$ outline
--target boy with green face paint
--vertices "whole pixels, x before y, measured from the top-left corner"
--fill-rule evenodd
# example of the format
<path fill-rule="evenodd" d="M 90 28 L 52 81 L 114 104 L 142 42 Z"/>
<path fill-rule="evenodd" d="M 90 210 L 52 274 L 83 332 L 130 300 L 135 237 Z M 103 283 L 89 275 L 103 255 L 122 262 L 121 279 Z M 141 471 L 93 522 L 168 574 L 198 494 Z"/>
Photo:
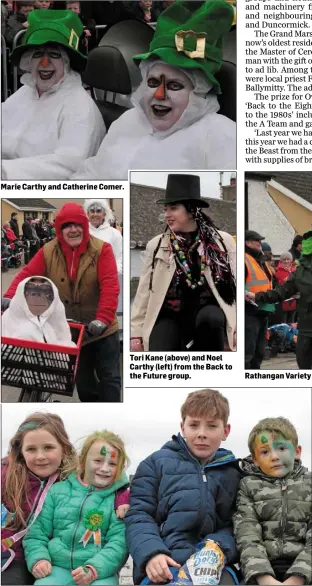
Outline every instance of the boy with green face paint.
<path fill-rule="evenodd" d="M 251 455 L 242 461 L 244 477 L 241 481 L 237 499 L 237 510 L 234 516 L 234 529 L 245 584 L 257 584 L 265 586 L 280 584 L 295 586 L 312 583 L 312 522 L 311 499 L 311 473 L 303 467 L 300 459 L 301 451 L 296 430 L 288 420 L 283 417 L 262 419 L 250 432 L 248 444 Z"/>

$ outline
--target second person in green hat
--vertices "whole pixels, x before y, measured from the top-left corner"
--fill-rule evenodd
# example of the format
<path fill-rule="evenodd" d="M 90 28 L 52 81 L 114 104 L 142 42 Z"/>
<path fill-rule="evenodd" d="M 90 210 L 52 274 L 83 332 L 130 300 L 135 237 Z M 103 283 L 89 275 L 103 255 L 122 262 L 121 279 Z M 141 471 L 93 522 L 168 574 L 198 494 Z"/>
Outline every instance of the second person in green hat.
<path fill-rule="evenodd" d="M 96 157 L 85 162 L 74 176 L 75 179 L 128 179 L 128 169 L 233 169 L 236 165 L 236 125 L 231 119 L 217 113 L 220 108 L 217 97 L 221 90 L 216 75 L 222 64 L 222 40 L 231 28 L 234 16 L 233 7 L 223 0 L 208 0 L 204 2 L 175 2 L 160 15 L 155 33 L 148 52 L 133 58 L 140 63 L 142 82 L 132 97 L 133 108 L 126 112 L 112 124 L 102 144 Z"/>

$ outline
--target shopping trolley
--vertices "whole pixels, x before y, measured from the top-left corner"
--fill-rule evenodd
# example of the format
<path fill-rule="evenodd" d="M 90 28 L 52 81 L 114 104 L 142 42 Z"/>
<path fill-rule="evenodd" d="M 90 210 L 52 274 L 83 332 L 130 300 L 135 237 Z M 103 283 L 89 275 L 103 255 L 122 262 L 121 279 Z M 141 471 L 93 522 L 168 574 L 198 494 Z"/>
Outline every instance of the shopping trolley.
<path fill-rule="evenodd" d="M 57 394 L 65 396 L 72 396 L 74 391 L 75 379 L 84 331 L 84 325 L 76 323 L 69 323 L 73 338 L 76 342 L 76 347 L 63 346 L 6 337 L 1 337 L 1 372 L 2 384 L 22 389 L 18 401 L 23 402 L 52 402 L 52 394 Z"/>

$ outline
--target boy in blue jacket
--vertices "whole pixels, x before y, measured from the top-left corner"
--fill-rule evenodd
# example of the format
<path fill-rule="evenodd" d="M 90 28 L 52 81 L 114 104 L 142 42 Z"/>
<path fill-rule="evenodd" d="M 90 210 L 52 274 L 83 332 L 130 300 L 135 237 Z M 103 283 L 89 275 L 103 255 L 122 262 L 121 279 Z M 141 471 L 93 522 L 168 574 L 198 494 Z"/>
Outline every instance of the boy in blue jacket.
<path fill-rule="evenodd" d="M 204 583 L 217 584 L 232 584 L 236 583 L 231 574 L 223 567 L 236 561 L 237 555 L 232 529 L 232 518 L 240 477 L 238 462 L 230 451 L 220 448 L 221 442 L 226 440 L 230 432 L 228 400 L 216 390 L 204 389 L 189 394 L 181 409 L 181 432 L 159 450 L 148 457 L 138 467 L 131 486 L 130 509 L 125 518 L 127 543 L 134 562 L 134 583 L 139 585 L 146 574 L 151 583 L 158 584 L 166 583 L 176 577 L 178 571 L 169 568 L 180 568 L 198 548 L 199 542 L 209 540 L 208 547 L 217 555 L 220 572 L 217 580 Z M 184 572 L 181 568 L 179 577 L 184 578 Z"/>

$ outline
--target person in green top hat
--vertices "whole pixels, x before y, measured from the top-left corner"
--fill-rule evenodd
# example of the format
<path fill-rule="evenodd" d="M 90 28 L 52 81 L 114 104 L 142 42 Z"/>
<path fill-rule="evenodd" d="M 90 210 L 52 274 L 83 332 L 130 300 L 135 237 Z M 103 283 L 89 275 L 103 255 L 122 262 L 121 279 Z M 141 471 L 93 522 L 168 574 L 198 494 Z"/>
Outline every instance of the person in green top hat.
<path fill-rule="evenodd" d="M 105 134 L 105 126 L 101 115 L 96 105 L 82 86 L 80 72 L 84 69 L 87 59 L 81 48 L 80 41 L 83 36 L 83 26 L 78 16 L 71 11 L 35 10 L 28 15 L 28 25 L 21 44 L 14 49 L 11 56 L 12 63 L 25 72 L 21 79 L 23 86 L 8 99 L 2 106 L 2 178 L 14 180 L 21 179 L 32 179 L 47 180 L 68 179 L 78 167 L 80 162 L 90 156 L 95 155 Z"/>
<path fill-rule="evenodd" d="M 276 286 L 274 290 L 254 294 L 249 292 L 245 294 L 247 299 L 253 300 L 257 303 L 276 303 L 292 297 L 300 292 L 299 300 L 297 301 L 298 321 L 298 328 L 299 332 L 296 353 L 297 362 L 300 369 L 312 369 L 312 228 L 303 235 L 302 246 L 302 256 L 295 272 L 294 271 L 283 285 Z"/>
<path fill-rule="evenodd" d="M 156 30 L 148 52 L 133 57 L 141 69 L 142 81 L 132 97 L 133 109 L 128 110 L 112 124 L 96 158 L 85 163 L 74 177 L 82 179 L 91 178 L 126 179 L 130 168 L 151 169 L 228 169 L 236 167 L 236 126 L 233 121 L 217 113 L 220 108 L 217 97 L 221 91 L 217 76 L 222 64 L 222 42 L 232 25 L 234 14 L 233 6 L 222 0 L 208 0 L 204 2 L 190 2 L 178 1 L 170 5 L 159 17 Z"/>

